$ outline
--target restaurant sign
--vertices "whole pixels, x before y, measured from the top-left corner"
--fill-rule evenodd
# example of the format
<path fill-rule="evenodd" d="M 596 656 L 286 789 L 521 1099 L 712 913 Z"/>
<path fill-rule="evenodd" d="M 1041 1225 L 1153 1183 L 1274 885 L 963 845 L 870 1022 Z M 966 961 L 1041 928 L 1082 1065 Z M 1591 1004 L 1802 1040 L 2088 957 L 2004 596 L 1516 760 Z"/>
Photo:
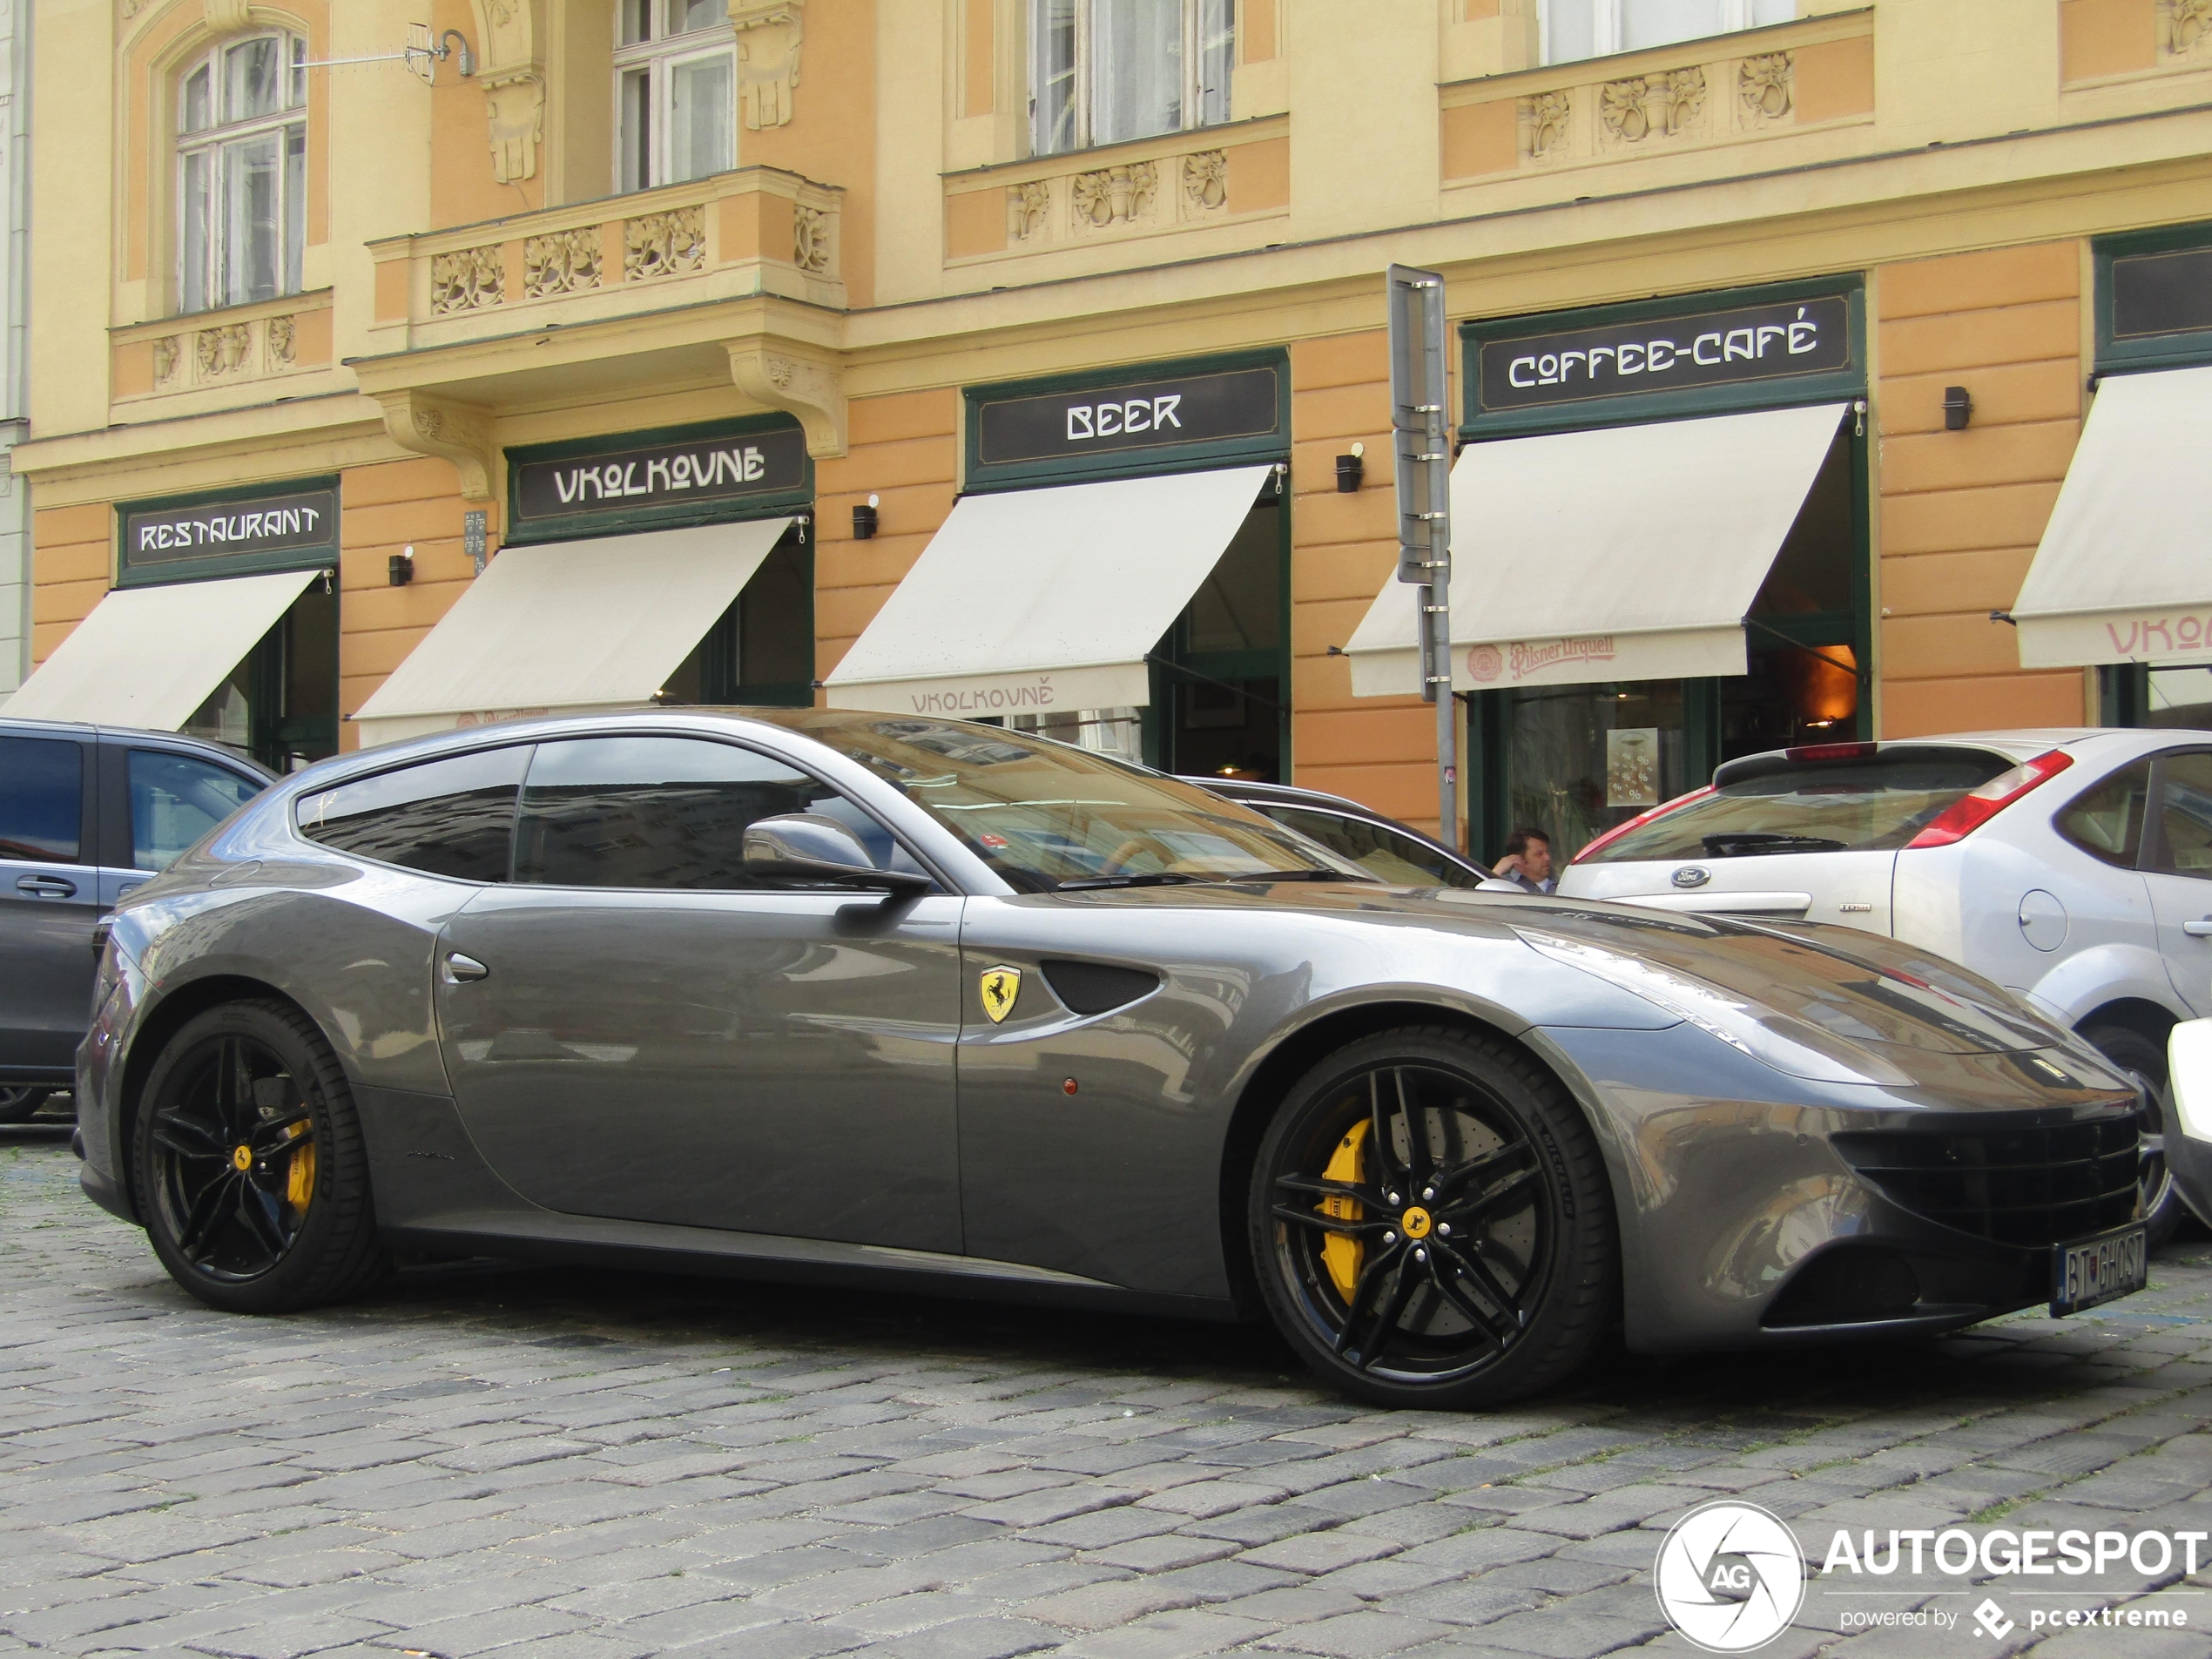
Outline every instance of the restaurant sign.
<path fill-rule="evenodd" d="M 338 498 L 334 489 L 319 489 L 278 495 L 124 509 L 122 529 L 123 563 L 129 569 L 179 565 L 208 559 L 275 563 L 311 563 L 313 555 L 334 550 L 338 538 Z"/>
<path fill-rule="evenodd" d="M 1831 295 L 1783 303 L 1735 307 L 1658 320 L 1481 339 L 1475 358 L 1478 412 L 1498 413 L 1628 395 L 1679 391 L 1835 372 L 1852 368 L 1850 305 L 1845 296 Z"/>
<path fill-rule="evenodd" d="M 515 526 L 518 534 L 551 523 L 636 517 L 739 516 L 759 498 L 785 497 L 808 489 L 807 453 L 803 430 L 793 426 L 686 438 L 620 439 L 586 448 L 563 444 L 556 455 L 510 452 Z"/>
<path fill-rule="evenodd" d="M 980 466 L 1109 458 L 1183 446 L 1278 438 L 1281 432 L 1281 383 L 1278 368 L 1270 365 L 1171 376 L 1117 385 L 1024 395 L 970 394 L 975 462 Z"/>

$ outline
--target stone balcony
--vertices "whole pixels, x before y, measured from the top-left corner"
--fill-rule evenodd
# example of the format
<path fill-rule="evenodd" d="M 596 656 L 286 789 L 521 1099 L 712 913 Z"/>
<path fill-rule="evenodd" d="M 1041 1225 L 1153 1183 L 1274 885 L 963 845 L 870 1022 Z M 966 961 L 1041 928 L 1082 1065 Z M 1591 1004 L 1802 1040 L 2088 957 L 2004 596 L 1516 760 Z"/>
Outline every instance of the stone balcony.
<path fill-rule="evenodd" d="M 368 245 L 375 263 L 375 352 L 432 349 L 545 327 L 601 322 L 672 307 L 769 294 L 837 310 L 846 305 L 840 260 L 841 191 L 782 171 L 755 166 L 683 184 L 433 233 L 381 239 Z"/>
<path fill-rule="evenodd" d="M 776 168 L 750 167 L 691 182 L 448 229 L 372 241 L 375 308 L 366 354 L 347 359 L 361 388 L 381 404 L 388 432 L 401 446 L 454 461 L 469 499 L 487 499 L 496 483 L 497 421 L 516 406 L 583 395 L 619 396 L 732 381 L 753 404 L 796 415 L 817 457 L 843 453 L 845 413 L 835 329 L 847 300 L 841 270 L 842 191 Z"/>

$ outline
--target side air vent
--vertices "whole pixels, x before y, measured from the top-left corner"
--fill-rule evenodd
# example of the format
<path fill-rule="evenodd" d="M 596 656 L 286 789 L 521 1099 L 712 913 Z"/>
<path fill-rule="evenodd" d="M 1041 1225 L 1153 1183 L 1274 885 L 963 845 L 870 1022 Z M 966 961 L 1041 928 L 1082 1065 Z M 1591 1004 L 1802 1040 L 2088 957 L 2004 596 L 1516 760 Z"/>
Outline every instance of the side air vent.
<path fill-rule="evenodd" d="M 1136 1001 L 1155 990 L 1163 981 L 1158 973 L 1104 964 L 1062 959 L 1047 959 L 1040 964 L 1051 989 L 1063 1004 L 1076 1013 L 1087 1015 L 1103 1014 Z"/>

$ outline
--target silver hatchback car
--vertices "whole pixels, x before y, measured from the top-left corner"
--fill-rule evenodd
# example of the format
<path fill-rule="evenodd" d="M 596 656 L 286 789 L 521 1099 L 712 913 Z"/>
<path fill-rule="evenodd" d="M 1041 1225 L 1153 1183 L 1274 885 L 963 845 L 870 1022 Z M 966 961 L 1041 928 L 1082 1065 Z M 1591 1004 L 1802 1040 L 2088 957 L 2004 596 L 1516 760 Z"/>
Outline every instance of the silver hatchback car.
<path fill-rule="evenodd" d="M 2165 1099 L 2168 1034 L 2175 1023 L 2212 1012 L 2212 731 L 2055 729 L 1973 733 L 1894 742 L 1824 745 L 1753 755 L 1722 765 L 1710 786 L 1635 818 L 1581 849 L 1560 881 L 1561 894 L 1687 911 L 1844 923 L 1935 953 L 2020 994 L 2045 1015 L 2076 1031 Z M 2146 1136 L 2146 1197 L 2155 1238 L 2171 1231 L 2182 1214 L 2157 1135 Z"/>

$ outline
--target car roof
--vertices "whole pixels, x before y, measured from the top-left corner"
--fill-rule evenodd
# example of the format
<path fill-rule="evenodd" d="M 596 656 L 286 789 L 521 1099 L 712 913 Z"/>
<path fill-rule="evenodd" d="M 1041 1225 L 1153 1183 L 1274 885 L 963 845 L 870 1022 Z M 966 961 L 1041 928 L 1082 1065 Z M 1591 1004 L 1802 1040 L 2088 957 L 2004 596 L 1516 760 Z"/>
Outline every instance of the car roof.
<path fill-rule="evenodd" d="M 30 736 L 37 735 L 123 741 L 136 744 L 145 744 L 205 755 L 273 779 L 276 774 L 253 759 L 219 744 L 173 732 L 10 716 L 0 705 L 0 735 Z"/>
<path fill-rule="evenodd" d="M 1359 816 L 1388 821 L 1384 815 L 1355 800 L 1332 793 L 1296 786 L 1252 780 L 1192 774 L 1178 774 L 1177 779 L 1238 800 L 1269 800 L 1287 805 L 1302 805 L 1350 813 Z"/>

